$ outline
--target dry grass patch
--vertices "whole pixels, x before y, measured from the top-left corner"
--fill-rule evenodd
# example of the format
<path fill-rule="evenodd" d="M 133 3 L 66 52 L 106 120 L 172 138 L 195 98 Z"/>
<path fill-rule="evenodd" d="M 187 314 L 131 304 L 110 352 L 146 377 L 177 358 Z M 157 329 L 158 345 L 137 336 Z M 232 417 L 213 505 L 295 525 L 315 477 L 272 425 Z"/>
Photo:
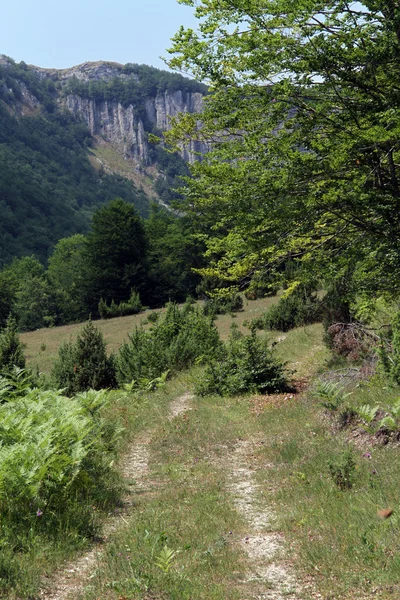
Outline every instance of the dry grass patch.
<path fill-rule="evenodd" d="M 28 366 L 45 373 L 49 373 L 58 354 L 59 347 L 65 342 L 74 341 L 83 324 L 81 323 L 51 328 L 46 328 L 20 334 L 21 340 L 26 345 L 25 352 Z M 117 351 L 135 327 L 146 321 L 149 312 L 161 312 L 166 309 L 157 309 L 156 311 L 148 310 L 139 314 L 104 320 L 96 320 L 95 324 L 103 334 L 109 353 Z M 223 339 L 228 339 L 232 322 L 237 324 L 241 331 L 248 333 L 248 329 L 243 325 L 244 321 L 249 320 L 263 313 L 270 306 L 277 301 L 277 297 L 250 301 L 244 300 L 245 310 L 235 314 L 234 319 L 229 315 L 221 315 L 217 317 L 216 324 Z"/>

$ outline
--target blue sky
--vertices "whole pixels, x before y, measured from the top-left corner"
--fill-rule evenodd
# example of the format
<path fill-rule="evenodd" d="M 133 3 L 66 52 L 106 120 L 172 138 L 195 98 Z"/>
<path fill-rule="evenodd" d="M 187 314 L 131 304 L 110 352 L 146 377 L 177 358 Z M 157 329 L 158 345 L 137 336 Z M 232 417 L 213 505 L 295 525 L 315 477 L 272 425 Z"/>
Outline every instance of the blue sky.
<path fill-rule="evenodd" d="M 179 4 L 174 0 L 70 0 L 66 2 L 54 0 L 16 0 L 2 3 L 0 27 L 0 54 L 5 54 L 17 60 L 43 67 L 65 68 L 87 61 L 106 60 L 124 63 L 128 62 L 149 64 L 159 68 L 167 68 L 160 59 L 160 55 L 167 56 L 166 48 L 170 45 L 170 39 L 181 25 L 194 26 L 193 9 Z"/>

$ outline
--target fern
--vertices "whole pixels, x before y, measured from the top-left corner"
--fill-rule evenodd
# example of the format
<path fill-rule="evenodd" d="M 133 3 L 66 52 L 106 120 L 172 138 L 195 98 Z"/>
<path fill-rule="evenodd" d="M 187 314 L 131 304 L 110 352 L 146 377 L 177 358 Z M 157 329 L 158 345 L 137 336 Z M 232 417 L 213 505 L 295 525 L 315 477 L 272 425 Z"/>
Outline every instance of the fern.
<path fill-rule="evenodd" d="M 154 564 L 162 570 L 164 574 L 168 574 L 175 559 L 179 551 L 175 551 L 169 548 L 165 545 L 159 554 L 155 559 Z"/>
<path fill-rule="evenodd" d="M 372 423 L 372 422 L 375 418 L 378 412 L 380 407 L 379 406 L 375 406 L 371 407 L 370 405 L 365 404 L 355 409 L 357 414 L 361 417 L 360 418 L 368 424 Z"/>
<path fill-rule="evenodd" d="M 322 399 L 321 405 L 328 410 L 332 411 L 336 411 L 352 393 L 344 393 L 342 388 L 337 384 L 333 382 L 327 382 L 319 381 L 313 393 L 317 397 Z"/>

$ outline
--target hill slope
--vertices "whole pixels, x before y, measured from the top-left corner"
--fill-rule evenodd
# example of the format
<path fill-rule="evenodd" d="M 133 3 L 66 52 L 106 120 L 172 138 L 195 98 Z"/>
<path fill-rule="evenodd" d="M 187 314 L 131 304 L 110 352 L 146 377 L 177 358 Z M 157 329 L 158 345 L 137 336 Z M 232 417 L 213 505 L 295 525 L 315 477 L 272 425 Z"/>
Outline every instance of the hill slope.
<path fill-rule="evenodd" d="M 61 237 L 87 231 L 93 211 L 116 195 L 135 204 L 142 216 L 146 216 L 152 199 L 166 204 L 174 197 L 170 190 L 179 175 L 186 173 L 186 160 L 194 160 L 196 148 L 182 157 L 168 154 L 162 147 L 149 145 L 148 133 L 157 133 L 168 128 L 168 119 L 181 111 L 200 112 L 205 87 L 179 76 L 144 66 L 109 63 L 88 63 L 62 71 L 17 64 L 5 57 L 0 57 L 0 265 L 9 262 L 13 257 L 34 253 L 42 260 L 46 259 L 52 247 Z"/>

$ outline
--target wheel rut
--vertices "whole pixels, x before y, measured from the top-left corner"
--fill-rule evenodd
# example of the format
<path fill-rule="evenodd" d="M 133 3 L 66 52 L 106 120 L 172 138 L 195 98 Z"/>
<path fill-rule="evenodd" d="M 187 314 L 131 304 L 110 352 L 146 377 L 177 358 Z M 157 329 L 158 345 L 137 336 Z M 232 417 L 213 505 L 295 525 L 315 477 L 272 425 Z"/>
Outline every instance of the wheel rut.
<path fill-rule="evenodd" d="M 231 497 L 236 510 L 241 514 L 248 526 L 246 535 L 237 542 L 247 557 L 248 570 L 241 579 L 242 600 L 298 600 L 301 589 L 290 567 L 284 559 L 284 541 L 281 535 L 273 530 L 276 518 L 274 510 L 262 500 L 261 488 L 256 479 L 256 469 L 253 465 L 253 457 L 258 441 L 247 441 L 239 440 L 233 450 L 220 460 L 219 466 L 223 468 L 227 474 L 227 489 Z"/>
<path fill-rule="evenodd" d="M 121 468 L 122 475 L 127 485 L 128 491 L 123 501 L 123 510 L 114 515 L 110 515 L 104 526 L 101 541 L 87 553 L 66 566 L 54 577 L 43 585 L 38 597 L 42 600 L 72 600 L 79 597 L 88 582 L 92 573 L 97 567 L 104 552 L 107 543 L 114 533 L 126 526 L 130 508 L 135 496 L 139 493 L 151 492 L 157 485 L 149 479 L 149 469 L 150 447 L 153 432 L 149 430 L 141 433 L 131 445 L 129 451 L 124 457 Z M 170 405 L 168 418 L 172 420 L 190 409 L 189 403 L 193 396 L 188 392 L 174 399 Z"/>

